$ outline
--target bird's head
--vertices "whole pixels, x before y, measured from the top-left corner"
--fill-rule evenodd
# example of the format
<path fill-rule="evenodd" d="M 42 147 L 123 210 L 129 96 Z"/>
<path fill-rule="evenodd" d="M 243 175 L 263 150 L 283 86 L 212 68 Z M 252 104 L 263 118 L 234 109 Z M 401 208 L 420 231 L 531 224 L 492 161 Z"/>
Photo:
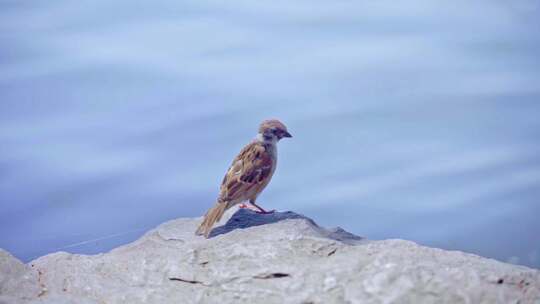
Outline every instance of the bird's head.
<path fill-rule="evenodd" d="M 277 119 L 269 119 L 271 120 L 266 120 L 261 123 L 259 128 L 259 132 L 265 141 L 278 141 L 283 138 L 289 138 L 293 136 L 287 131 L 287 127 Z"/>

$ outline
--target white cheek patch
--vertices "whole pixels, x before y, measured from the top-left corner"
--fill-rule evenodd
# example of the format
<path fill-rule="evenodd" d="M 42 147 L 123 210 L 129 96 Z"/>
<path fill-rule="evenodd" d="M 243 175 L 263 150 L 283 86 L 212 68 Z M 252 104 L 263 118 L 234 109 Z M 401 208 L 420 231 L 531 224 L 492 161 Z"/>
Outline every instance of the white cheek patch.
<path fill-rule="evenodd" d="M 270 137 L 267 137 L 262 134 L 258 134 L 256 137 L 256 140 L 260 142 L 267 143 L 271 143 L 273 144 L 277 142 L 278 140 L 278 138 L 274 135 L 272 133 Z"/>

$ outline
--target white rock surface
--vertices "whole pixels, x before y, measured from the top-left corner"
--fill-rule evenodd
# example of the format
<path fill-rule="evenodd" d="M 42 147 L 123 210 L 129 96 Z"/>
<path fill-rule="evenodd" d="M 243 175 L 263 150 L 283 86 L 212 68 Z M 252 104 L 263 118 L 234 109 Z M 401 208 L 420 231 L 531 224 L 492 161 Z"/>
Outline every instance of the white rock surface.
<path fill-rule="evenodd" d="M 540 303 L 540 271 L 504 263 L 457 251 L 448 251 L 420 246 L 412 242 L 400 240 L 368 241 L 339 229 L 329 230 L 319 227 L 312 221 L 291 212 L 259 215 L 247 210 L 240 210 L 223 226 L 215 228 L 209 240 L 193 235 L 199 219 L 179 219 L 164 223 L 132 243 L 100 255 L 78 255 L 61 252 L 44 256 L 25 265 L 4 251 L 0 251 L 0 303 L 84 303 L 286 303 L 522 303 Z"/>

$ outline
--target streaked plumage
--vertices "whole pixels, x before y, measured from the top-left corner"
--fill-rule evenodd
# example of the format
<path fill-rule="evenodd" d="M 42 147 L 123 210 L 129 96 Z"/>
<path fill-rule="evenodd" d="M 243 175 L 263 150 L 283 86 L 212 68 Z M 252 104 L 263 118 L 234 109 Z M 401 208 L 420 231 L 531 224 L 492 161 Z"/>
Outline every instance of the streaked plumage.
<path fill-rule="evenodd" d="M 276 120 L 267 120 L 262 122 L 259 128 L 259 133 L 256 139 L 243 148 L 233 161 L 226 174 L 222 182 L 217 202 L 206 214 L 196 233 L 208 237 L 215 222 L 219 221 L 224 212 L 229 208 L 237 204 L 248 201 L 263 213 L 267 212 L 255 204 L 257 197 L 269 183 L 275 170 L 277 163 L 277 142 L 284 137 L 292 137 L 288 132 L 284 124 Z"/>

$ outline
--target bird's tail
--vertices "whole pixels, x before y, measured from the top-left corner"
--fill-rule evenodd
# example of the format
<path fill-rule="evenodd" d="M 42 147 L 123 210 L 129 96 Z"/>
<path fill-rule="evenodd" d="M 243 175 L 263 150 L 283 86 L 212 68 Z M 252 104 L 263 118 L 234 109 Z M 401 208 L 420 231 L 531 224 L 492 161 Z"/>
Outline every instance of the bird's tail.
<path fill-rule="evenodd" d="M 228 209 L 229 205 L 227 202 L 218 201 L 212 208 L 207 211 L 202 222 L 196 231 L 196 235 L 204 235 L 207 239 L 214 224 L 219 221 L 226 210 Z"/>

